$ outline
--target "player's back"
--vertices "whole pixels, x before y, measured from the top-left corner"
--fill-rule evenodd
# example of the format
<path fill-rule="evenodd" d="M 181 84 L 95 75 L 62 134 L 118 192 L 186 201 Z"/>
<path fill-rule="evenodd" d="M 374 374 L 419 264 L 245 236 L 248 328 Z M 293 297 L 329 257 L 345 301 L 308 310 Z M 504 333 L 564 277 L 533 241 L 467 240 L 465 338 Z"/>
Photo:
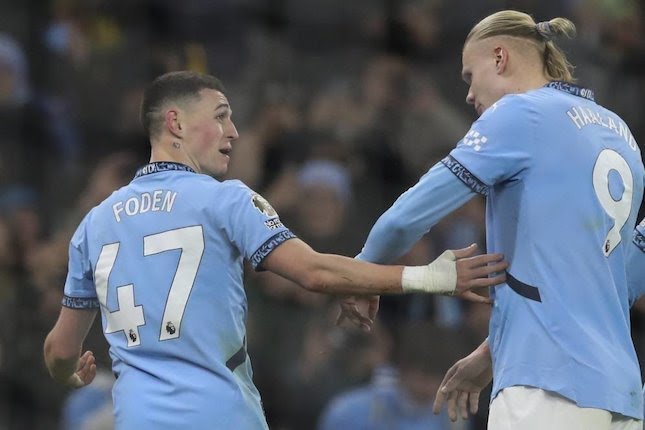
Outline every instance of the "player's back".
<path fill-rule="evenodd" d="M 208 176 L 166 167 L 179 165 L 158 163 L 146 166 L 130 184 L 117 191 L 88 215 L 85 228 L 98 299 L 101 303 L 103 322 L 117 379 L 114 390 L 115 410 L 118 428 L 199 429 L 266 428 L 258 393 L 252 382 L 252 372 L 245 350 L 245 322 L 247 307 L 242 277 L 242 264 L 250 242 L 267 240 L 239 238 L 246 219 L 239 209 L 240 202 L 251 197 L 250 190 L 237 181 L 218 182 Z"/>
<path fill-rule="evenodd" d="M 510 263 L 507 286 L 496 290 L 490 337 L 496 369 L 495 391 L 511 385 L 530 385 L 557 392 L 586 407 L 596 407 L 638 417 L 642 411 L 640 391 L 640 374 L 630 336 L 627 286 L 625 276 L 625 255 L 642 197 L 644 172 L 639 150 L 628 128 L 618 116 L 590 100 L 551 88 L 543 88 L 506 100 L 518 110 L 517 121 L 525 128 L 517 133 L 516 151 L 523 152 L 516 173 L 492 187 L 488 197 L 487 224 L 490 249 L 503 252 Z"/>

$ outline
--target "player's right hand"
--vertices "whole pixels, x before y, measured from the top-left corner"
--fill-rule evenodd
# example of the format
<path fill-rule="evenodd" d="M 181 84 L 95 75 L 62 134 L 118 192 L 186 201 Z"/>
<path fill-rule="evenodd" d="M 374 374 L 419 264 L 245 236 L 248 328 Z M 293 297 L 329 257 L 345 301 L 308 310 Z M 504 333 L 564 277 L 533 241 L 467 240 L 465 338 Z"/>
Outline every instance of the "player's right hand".
<path fill-rule="evenodd" d="M 456 258 L 456 264 L 457 280 L 454 295 L 466 300 L 481 303 L 491 303 L 491 299 L 479 295 L 472 291 L 476 289 L 487 288 L 504 282 L 506 278 L 504 270 L 508 267 L 508 263 L 503 260 L 503 253 L 475 255 L 478 248 L 477 244 L 473 244 L 468 247 L 452 251 Z M 491 277 L 488 275 L 496 275 Z"/>
<path fill-rule="evenodd" d="M 92 351 L 86 351 L 79 359 L 78 366 L 76 372 L 72 374 L 67 382 L 68 385 L 74 388 L 81 388 L 91 383 L 96 375 L 96 367 L 95 358 Z"/>

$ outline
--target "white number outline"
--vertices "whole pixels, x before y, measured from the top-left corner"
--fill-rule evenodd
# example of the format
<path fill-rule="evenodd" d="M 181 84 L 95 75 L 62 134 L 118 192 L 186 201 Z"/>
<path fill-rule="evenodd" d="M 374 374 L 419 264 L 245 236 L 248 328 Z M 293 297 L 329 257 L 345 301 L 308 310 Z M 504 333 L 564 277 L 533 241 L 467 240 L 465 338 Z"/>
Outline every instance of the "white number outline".
<path fill-rule="evenodd" d="M 622 240 L 620 231 L 627 221 L 630 215 L 632 209 L 633 185 L 633 175 L 627 162 L 618 152 L 610 149 L 605 149 L 598 154 L 592 175 L 593 187 L 599 202 L 607 215 L 614 221 L 614 224 L 607 234 L 601 247 L 604 255 L 608 257 Z M 616 171 L 619 175 L 623 183 L 624 190 L 620 199 L 616 200 L 612 197 L 609 188 L 609 174 L 612 170 Z"/>
<path fill-rule="evenodd" d="M 171 285 L 169 289 L 159 332 L 159 341 L 174 339 L 179 337 L 184 314 L 204 252 L 204 244 L 203 229 L 201 225 L 193 226 L 170 230 L 150 235 L 144 237 L 144 256 L 149 256 L 172 250 L 180 249 L 180 254 Z M 105 334 L 123 331 L 129 347 L 140 345 L 139 327 L 145 325 L 143 305 L 135 305 L 134 292 L 134 285 L 130 284 L 116 287 L 117 295 L 117 310 L 111 312 L 107 305 L 108 284 L 109 278 L 115 263 L 120 246 L 120 242 L 103 245 L 96 266 L 94 276 L 98 299 L 106 317 Z"/>

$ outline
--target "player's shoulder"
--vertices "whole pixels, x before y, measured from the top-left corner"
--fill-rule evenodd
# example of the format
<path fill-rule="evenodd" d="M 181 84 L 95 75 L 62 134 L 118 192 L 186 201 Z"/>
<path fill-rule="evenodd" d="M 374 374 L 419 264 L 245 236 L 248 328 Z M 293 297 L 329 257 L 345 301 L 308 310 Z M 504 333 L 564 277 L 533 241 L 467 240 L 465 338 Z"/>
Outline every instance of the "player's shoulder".
<path fill-rule="evenodd" d="M 267 217 L 272 218 L 279 216 L 276 211 L 264 197 L 239 180 L 228 180 L 222 182 L 221 185 L 225 192 L 229 205 L 237 207 L 242 207 L 246 205 L 251 205 L 256 209 Z"/>
<path fill-rule="evenodd" d="M 228 179 L 230 180 L 217 181 L 217 184 L 215 185 L 218 196 L 218 198 L 231 204 L 252 198 L 252 196 L 256 194 L 253 190 L 242 181 L 235 179 Z"/>
<path fill-rule="evenodd" d="M 187 175 L 172 184 L 171 187 L 176 187 L 177 191 L 184 193 L 188 192 L 192 196 L 198 196 L 200 201 L 209 201 L 213 198 L 220 200 L 233 197 L 237 195 L 249 194 L 249 188 L 242 182 L 238 180 L 223 180 L 217 179 L 206 174 L 194 174 Z"/>
<path fill-rule="evenodd" d="M 203 190 L 224 193 L 245 192 L 249 188 L 242 181 L 235 179 L 220 180 L 205 174 L 195 174 L 188 178 L 190 182 L 186 184 L 191 188 L 199 188 Z"/>
<path fill-rule="evenodd" d="M 246 194 L 252 192 L 252 191 L 245 183 L 240 180 L 235 179 L 223 180 L 225 181 L 218 182 L 218 185 L 223 192 L 234 193 L 242 193 Z"/>
<path fill-rule="evenodd" d="M 491 105 L 472 125 L 464 139 L 477 138 L 485 140 L 490 138 L 510 135 L 515 136 L 525 135 L 532 132 L 536 123 L 536 111 L 539 110 L 532 99 L 523 94 L 507 94 Z"/>
<path fill-rule="evenodd" d="M 476 122 L 481 123 L 486 123 L 490 122 L 498 124 L 516 124 L 524 119 L 528 119 L 534 114 L 539 103 L 535 98 L 530 95 L 525 93 L 519 94 L 508 94 L 503 96 L 489 107 L 480 117 Z"/>
<path fill-rule="evenodd" d="M 213 192 L 210 194 L 205 194 L 212 198 L 210 201 L 218 201 L 217 209 L 221 210 L 225 208 L 233 209 L 242 207 L 249 204 L 253 205 L 259 210 L 269 216 L 276 216 L 275 211 L 271 206 L 260 194 L 256 192 L 243 182 L 236 179 L 232 179 L 220 181 L 214 179 L 205 185 Z M 209 199 L 201 199 L 206 201 Z"/>

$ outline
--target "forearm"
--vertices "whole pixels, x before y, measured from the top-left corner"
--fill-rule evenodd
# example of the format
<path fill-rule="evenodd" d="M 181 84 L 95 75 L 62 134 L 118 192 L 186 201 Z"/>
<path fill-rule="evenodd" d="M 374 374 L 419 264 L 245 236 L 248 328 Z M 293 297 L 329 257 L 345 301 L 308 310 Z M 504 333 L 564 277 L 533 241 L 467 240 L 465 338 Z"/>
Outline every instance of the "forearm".
<path fill-rule="evenodd" d="M 451 293 L 455 291 L 457 280 L 455 257 L 453 251 L 446 251 L 430 264 L 422 266 L 382 266 L 335 255 L 321 254 L 317 269 L 311 272 L 312 276 L 307 288 L 317 292 L 332 294 L 363 295 L 373 295 L 411 293 L 417 292 L 424 293 Z"/>
<path fill-rule="evenodd" d="M 291 239 L 281 245 L 267 256 L 262 264 L 264 268 L 300 285 L 310 291 L 328 294 L 359 295 L 370 295 L 393 294 L 410 292 L 447 293 L 454 292 L 457 287 L 457 266 L 455 253 L 447 251 L 427 266 L 383 266 L 343 256 L 316 252 L 299 239 Z"/>
<path fill-rule="evenodd" d="M 361 295 L 399 294 L 403 292 L 402 285 L 402 278 L 403 266 L 382 266 L 342 256 L 329 254 L 319 254 L 314 270 L 310 271 L 309 276 L 304 285 L 308 290 L 327 294 Z"/>
<path fill-rule="evenodd" d="M 56 381 L 63 384 L 67 383 L 76 370 L 81 352 L 79 348 L 77 355 L 65 356 L 56 351 L 49 336 L 45 342 L 44 355 L 45 363 L 51 377 Z"/>
<path fill-rule="evenodd" d="M 94 309 L 71 309 L 63 306 L 58 320 L 46 338 L 43 347 L 44 361 L 51 377 L 58 382 L 65 384 L 73 384 L 72 377 L 77 370 L 84 340 L 98 311 Z"/>
<path fill-rule="evenodd" d="M 377 221 L 370 232 L 364 247 L 357 258 L 363 260 L 378 263 L 387 263 L 393 261 L 408 251 L 435 224 L 445 216 L 465 203 L 476 194 L 442 164 L 437 164 L 413 187 L 400 196 L 390 209 L 385 212 Z"/>

